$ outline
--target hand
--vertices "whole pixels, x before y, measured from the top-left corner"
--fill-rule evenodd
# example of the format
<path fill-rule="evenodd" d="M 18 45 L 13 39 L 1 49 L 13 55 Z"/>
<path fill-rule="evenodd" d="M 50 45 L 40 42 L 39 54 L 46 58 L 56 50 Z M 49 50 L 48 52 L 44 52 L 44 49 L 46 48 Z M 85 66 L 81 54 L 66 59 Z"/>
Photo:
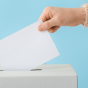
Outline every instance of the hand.
<path fill-rule="evenodd" d="M 43 23 L 39 25 L 38 29 L 39 31 L 43 31 L 48 30 L 48 32 L 54 33 L 56 31 L 61 27 L 59 26 L 71 26 L 69 27 L 80 25 L 78 24 L 83 24 L 85 20 L 85 14 L 86 16 L 85 10 L 82 6 L 82 8 L 66 8 L 52 7 L 46 7 L 40 17 L 40 18 L 38 19 L 43 21 Z"/>

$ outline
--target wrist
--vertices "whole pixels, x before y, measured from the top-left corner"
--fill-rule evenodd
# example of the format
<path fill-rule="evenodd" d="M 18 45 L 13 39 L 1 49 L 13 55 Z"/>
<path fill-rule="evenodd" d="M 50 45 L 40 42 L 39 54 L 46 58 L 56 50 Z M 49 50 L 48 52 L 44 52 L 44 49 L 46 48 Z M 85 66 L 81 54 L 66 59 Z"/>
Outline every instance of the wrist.
<path fill-rule="evenodd" d="M 81 7 L 83 8 L 79 8 L 81 9 L 81 13 L 80 17 L 82 18 L 82 23 L 81 23 L 83 26 L 86 18 L 86 15 L 85 8 Z"/>
<path fill-rule="evenodd" d="M 78 20 L 79 24 L 85 25 L 84 24 L 86 16 L 85 8 L 81 7 L 82 8 L 75 8 L 76 10 L 76 16 Z"/>

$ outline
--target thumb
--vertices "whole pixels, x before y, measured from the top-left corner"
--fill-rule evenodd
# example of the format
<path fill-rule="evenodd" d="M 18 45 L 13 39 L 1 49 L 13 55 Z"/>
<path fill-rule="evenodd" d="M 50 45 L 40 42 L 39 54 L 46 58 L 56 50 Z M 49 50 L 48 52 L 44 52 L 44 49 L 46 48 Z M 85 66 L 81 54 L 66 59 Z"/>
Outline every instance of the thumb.
<path fill-rule="evenodd" d="M 49 29 L 54 26 L 55 26 L 54 18 L 51 19 L 47 21 L 46 21 L 38 26 L 38 30 L 40 31 L 44 31 Z"/>

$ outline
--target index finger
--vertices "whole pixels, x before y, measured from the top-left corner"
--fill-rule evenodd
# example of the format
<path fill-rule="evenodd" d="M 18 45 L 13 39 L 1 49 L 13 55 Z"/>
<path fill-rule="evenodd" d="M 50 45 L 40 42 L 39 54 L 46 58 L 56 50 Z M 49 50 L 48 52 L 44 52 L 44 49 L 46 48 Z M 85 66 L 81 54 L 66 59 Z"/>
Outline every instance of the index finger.
<path fill-rule="evenodd" d="M 42 20 L 44 22 L 50 19 L 49 13 L 49 9 L 48 11 L 47 6 L 42 13 L 39 19 L 40 20 Z"/>
<path fill-rule="evenodd" d="M 44 11 L 43 11 L 38 20 L 42 20 L 44 23 L 47 19 L 45 15 Z"/>

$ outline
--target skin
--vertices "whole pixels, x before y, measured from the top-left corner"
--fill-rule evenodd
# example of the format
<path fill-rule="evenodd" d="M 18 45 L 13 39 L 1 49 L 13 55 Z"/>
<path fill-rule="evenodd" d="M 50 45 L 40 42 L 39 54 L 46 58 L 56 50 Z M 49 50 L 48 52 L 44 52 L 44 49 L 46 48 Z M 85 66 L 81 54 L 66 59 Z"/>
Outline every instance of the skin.
<path fill-rule="evenodd" d="M 42 20 L 44 22 L 38 26 L 38 30 L 41 31 L 45 31 L 46 30 L 51 33 L 53 33 L 57 31 L 61 26 L 70 26 L 71 27 L 76 26 L 82 24 L 83 25 L 85 21 L 86 14 L 85 9 L 84 7 L 78 8 L 66 8 L 52 7 L 46 7 L 40 17 L 39 20 Z"/>

